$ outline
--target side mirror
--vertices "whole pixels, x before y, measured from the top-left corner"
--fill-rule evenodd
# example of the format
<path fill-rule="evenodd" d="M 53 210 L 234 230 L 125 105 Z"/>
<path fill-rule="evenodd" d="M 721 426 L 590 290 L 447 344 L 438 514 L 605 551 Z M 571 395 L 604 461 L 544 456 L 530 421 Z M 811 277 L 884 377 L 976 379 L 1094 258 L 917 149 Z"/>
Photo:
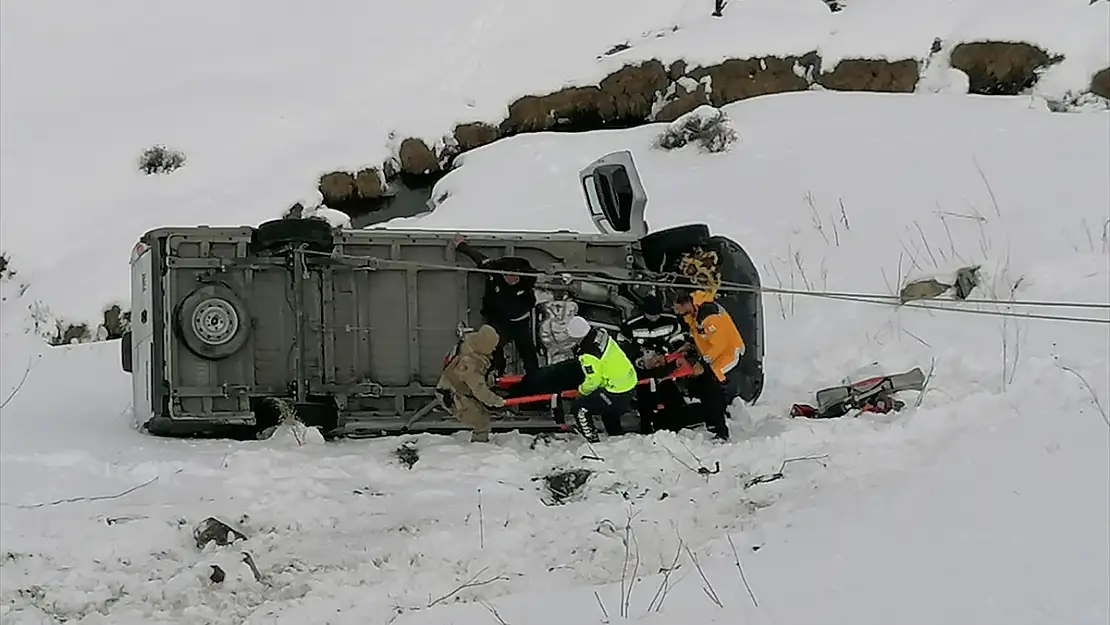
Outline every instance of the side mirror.
<path fill-rule="evenodd" d="M 630 151 L 624 150 L 605 155 L 592 163 L 580 172 L 580 180 L 591 219 L 603 234 L 626 233 L 641 237 L 648 231 L 645 215 L 648 198 Z"/>

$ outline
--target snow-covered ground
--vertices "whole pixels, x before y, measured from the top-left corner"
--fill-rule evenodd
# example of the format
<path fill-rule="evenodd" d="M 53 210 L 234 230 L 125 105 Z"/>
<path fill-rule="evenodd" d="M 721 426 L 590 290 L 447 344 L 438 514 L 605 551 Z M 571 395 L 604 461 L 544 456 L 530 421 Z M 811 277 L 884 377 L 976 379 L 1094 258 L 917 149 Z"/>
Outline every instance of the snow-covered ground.
<path fill-rule="evenodd" d="M 833 15 L 817 0 L 742 0 L 715 20 L 706 1 L 633 0 L 536 2 L 194 2 L 157 6 L 135 0 L 38 2 L 2 0 L 0 11 L 0 248 L 17 274 L 0 282 L 0 613 L 3 624 L 246 624 L 549 625 L 608 623 L 1094 624 L 1110 622 L 1110 325 L 1001 316 L 1005 312 L 1105 319 L 1110 298 L 1110 114 L 1049 114 L 1044 100 L 1085 89 L 1093 72 L 1110 65 L 1110 3 L 1079 0 L 853 0 Z M 459 122 L 498 121 L 517 97 L 595 81 L 628 62 L 650 58 L 708 64 L 725 58 L 820 51 L 826 70 L 846 57 L 924 58 L 938 36 L 946 45 L 984 39 L 1032 41 L 1068 59 L 1046 72 L 1029 98 L 967 98 L 947 67 L 929 67 L 916 95 L 795 94 L 756 99 L 725 107 L 739 140 L 724 154 L 651 148 L 662 126 L 576 135 L 523 135 L 467 154 L 436 190 L 447 197 L 430 217 L 392 222 L 389 227 L 589 230 L 575 176 L 582 166 L 609 150 L 632 149 L 651 197 L 648 218 L 655 229 L 697 220 L 742 243 L 761 267 L 766 285 L 785 289 L 893 294 L 906 279 L 981 264 L 984 281 L 975 298 L 1100 303 L 1102 308 L 944 304 L 965 312 L 857 303 L 795 294 L 765 297 L 768 387 L 757 405 L 733 408 L 734 442 L 715 446 L 700 432 L 625 437 L 596 445 L 599 463 L 574 439 L 498 434 L 491 446 L 470 445 L 464 436 L 300 444 L 289 431 L 252 443 L 154 439 L 131 428 L 130 380 L 120 369 L 117 342 L 49 349 L 25 330 L 32 321 L 89 320 L 128 294 L 127 256 L 140 233 L 161 225 L 258 224 L 301 199 L 312 205 L 319 173 L 378 165 L 409 135 L 437 142 Z M 920 405 L 898 415 L 801 422 L 783 417 L 790 405 L 857 372 L 915 367 L 935 371 Z M 541 476 L 574 467 L 596 471 L 579 496 L 563 505 L 547 505 Z M 186 153 L 186 166 L 169 176 L 141 176 L 135 169 L 139 152 L 159 142 Z M 191 529 L 208 515 L 227 521 L 248 537 L 233 547 L 197 549 Z M 403 440 L 415 444 L 421 459 L 408 470 L 392 454 Z M 227 574 L 223 583 L 209 582 L 213 564 Z M 262 581 L 240 560 L 249 551 Z M 750 484 L 779 470 L 783 479 Z"/>
<path fill-rule="evenodd" d="M 149 438 L 129 428 L 129 380 L 119 369 L 116 342 L 45 349 L 27 335 L 6 333 L 0 377 L 0 441 L 1 616 L 5 623 L 235 624 L 560 625 L 564 623 L 770 623 L 935 624 L 1106 623 L 1110 616 L 1109 325 L 995 316 L 1012 308 L 998 303 L 942 304 L 965 312 L 892 307 L 794 295 L 765 297 L 768 386 L 757 405 L 733 408 L 734 442 L 715 446 L 699 431 L 608 440 L 596 446 L 601 462 L 581 458 L 592 451 L 574 439 L 498 434 L 490 446 L 468 444 L 465 435 L 410 437 L 421 458 L 408 470 L 391 453 L 401 440 L 298 444 L 288 433 L 255 443 L 193 442 Z M 984 281 L 974 298 L 1103 303 L 1103 309 L 1014 306 L 1015 311 L 1106 319 L 1110 288 L 1110 187 L 1110 115 L 1054 115 L 1029 99 L 806 93 L 757 99 L 725 107 L 739 139 L 725 154 L 703 154 L 694 145 L 667 153 L 650 148 L 662 125 L 627 131 L 517 137 L 473 152 L 440 185 L 449 196 L 421 227 L 587 228 L 574 174 L 588 161 L 612 149 L 631 148 L 652 198 L 648 211 L 653 228 L 700 220 L 743 244 L 763 267 L 766 284 L 794 289 L 891 293 L 907 278 L 981 264 Z M 935 372 L 920 406 L 895 415 L 804 422 L 782 416 L 816 389 L 875 366 L 899 371 L 916 365 Z M 596 471 L 579 497 L 563 505 L 545 505 L 541 476 L 570 467 Z M 206 516 L 220 517 L 248 536 L 234 547 L 196 549 L 191 529 Z M 2 304 L 6 329 L 18 329 L 22 299 Z M 782 469 L 783 479 L 748 486 L 753 479 Z M 263 579 L 261 583 L 240 559 L 248 551 Z M 227 573 L 220 585 L 208 581 L 214 563 Z"/>
<path fill-rule="evenodd" d="M 427 0 L 389 2 L 246 0 L 234 3 L 200 0 L 152 8 L 142 0 L 113 0 L 109 2 L 4 0 L 0 14 L 0 247 L 28 287 L 27 300 L 42 302 L 54 318 L 99 322 L 101 309 L 128 296 L 126 263 L 132 245 L 145 230 L 166 225 L 252 225 L 277 216 L 296 201 L 316 202 L 319 174 L 379 165 L 410 135 L 435 143 L 461 122 L 502 120 L 508 104 L 523 95 L 551 92 L 568 83 L 591 84 L 627 63 L 647 58 L 713 64 L 730 57 L 820 52 L 826 69 L 847 56 L 925 59 L 936 37 L 947 50 L 961 42 L 990 39 L 1034 42 L 1067 59 L 1044 73 L 1037 94 L 1052 97 L 1086 89 L 1094 72 L 1110 65 L 1110 3 L 1067 0 L 853 0 L 834 14 L 819 0 L 747 0 L 730 2 L 722 18 L 710 18 L 711 0 L 565 0 L 556 7 L 537 1 L 478 0 L 459 5 Z M 153 144 L 165 144 L 186 154 L 186 166 L 168 176 L 141 176 L 135 169 L 139 153 Z M 950 77 L 943 66 L 922 82 L 922 89 L 945 88 Z M 632 46 L 619 54 L 605 55 L 618 44 Z"/>

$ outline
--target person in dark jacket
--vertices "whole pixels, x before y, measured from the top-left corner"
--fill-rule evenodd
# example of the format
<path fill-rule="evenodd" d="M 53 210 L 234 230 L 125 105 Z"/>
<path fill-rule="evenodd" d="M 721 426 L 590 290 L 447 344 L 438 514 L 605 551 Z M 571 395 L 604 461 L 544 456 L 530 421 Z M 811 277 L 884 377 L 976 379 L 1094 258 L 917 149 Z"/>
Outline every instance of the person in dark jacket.
<path fill-rule="evenodd" d="M 515 275 L 511 273 L 489 273 L 487 277 L 486 287 L 483 295 L 481 313 L 486 322 L 497 331 L 500 341 L 493 355 L 492 365 L 495 371 L 504 374 L 506 365 L 505 348 L 508 343 L 514 344 L 522 362 L 525 373 L 530 373 L 539 368 L 532 322 L 532 312 L 536 304 L 535 287 L 536 279 L 534 275 Z M 535 269 L 526 258 L 508 256 L 491 259 L 469 245 L 464 238 L 460 237 L 455 240 L 457 250 L 472 259 L 481 269 L 526 274 L 536 273 Z"/>
<path fill-rule="evenodd" d="M 635 365 L 640 378 L 651 378 L 652 382 L 638 387 L 636 393 L 636 406 L 640 419 L 640 433 L 649 434 L 660 429 L 675 431 L 687 426 L 687 405 L 682 392 L 675 381 L 662 379 L 675 368 L 664 361 L 665 356 L 681 349 L 686 341 L 683 321 L 676 315 L 664 312 L 664 302 L 662 297 L 653 294 L 644 299 L 641 306 L 642 314 L 626 321 L 621 325 L 619 339 Z"/>

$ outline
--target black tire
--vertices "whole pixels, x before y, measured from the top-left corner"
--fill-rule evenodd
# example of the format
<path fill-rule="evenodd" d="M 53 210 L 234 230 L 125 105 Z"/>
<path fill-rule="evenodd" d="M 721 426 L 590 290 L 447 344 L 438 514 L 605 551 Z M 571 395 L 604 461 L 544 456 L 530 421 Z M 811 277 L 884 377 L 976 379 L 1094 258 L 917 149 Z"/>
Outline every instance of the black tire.
<path fill-rule="evenodd" d="M 688 252 L 698 246 L 706 246 L 710 238 L 710 231 L 708 226 L 704 224 L 690 224 L 663 230 L 646 235 L 640 239 L 640 246 L 642 257 L 648 270 L 657 272 L 672 271 L 676 269 L 675 263 L 682 254 Z"/>
<path fill-rule="evenodd" d="M 339 427 L 339 412 L 333 401 L 310 401 L 304 403 L 296 404 L 295 409 L 299 418 L 307 427 L 317 427 L 325 437 L 332 435 Z"/>
<path fill-rule="evenodd" d="M 752 287 L 752 292 L 739 291 L 720 292 L 717 299 L 728 311 L 744 339 L 747 350 L 740 363 L 729 375 L 731 385 L 736 395 L 751 404 L 761 395 L 764 381 L 763 364 L 765 345 L 763 322 L 763 306 L 762 295 L 757 291 L 761 286 L 761 277 L 746 251 L 736 242 L 721 236 L 714 236 L 710 241 L 709 248 L 716 252 L 720 261 L 721 276 L 724 281 Z"/>
<path fill-rule="evenodd" d="M 157 437 L 174 437 L 177 433 L 172 420 L 161 416 L 155 416 L 143 424 L 144 429 L 150 434 Z"/>
<path fill-rule="evenodd" d="M 184 298 L 178 306 L 174 316 L 174 330 L 178 337 L 190 352 L 205 360 L 220 360 L 230 357 L 243 348 L 250 336 L 251 320 L 248 309 L 231 289 L 222 285 L 203 285 Z"/>
<path fill-rule="evenodd" d="M 271 252 L 287 247 L 304 244 L 309 251 L 330 253 L 334 246 L 334 234 L 331 225 L 321 219 L 280 219 L 264 222 L 253 230 L 250 248 L 254 253 Z"/>
<path fill-rule="evenodd" d="M 220 439 L 226 439 L 242 441 L 257 440 L 257 430 L 254 426 L 234 425 L 221 425 L 203 422 L 199 423 L 175 420 L 162 416 L 156 416 L 145 422 L 144 428 L 148 434 L 159 438 Z"/>
<path fill-rule="evenodd" d="M 764 374 L 761 363 L 753 362 L 742 362 L 741 366 L 737 368 L 736 373 L 730 376 L 731 387 L 735 390 L 735 396 L 739 397 L 748 404 L 752 404 L 761 396 L 764 385 Z"/>

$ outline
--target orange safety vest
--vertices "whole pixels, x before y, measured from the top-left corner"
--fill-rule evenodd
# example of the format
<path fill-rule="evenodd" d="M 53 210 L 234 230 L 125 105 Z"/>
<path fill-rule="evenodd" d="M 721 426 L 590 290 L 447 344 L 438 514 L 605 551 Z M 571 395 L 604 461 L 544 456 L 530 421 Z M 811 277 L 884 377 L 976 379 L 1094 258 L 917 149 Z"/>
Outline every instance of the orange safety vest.
<path fill-rule="evenodd" d="M 712 294 L 705 291 L 696 291 L 692 296 L 695 309 L 693 315 L 684 315 L 684 320 L 688 326 L 696 347 L 710 367 L 719 381 L 724 381 L 727 373 L 739 363 L 745 351 L 745 344 L 734 322 L 725 308 L 714 300 Z"/>

